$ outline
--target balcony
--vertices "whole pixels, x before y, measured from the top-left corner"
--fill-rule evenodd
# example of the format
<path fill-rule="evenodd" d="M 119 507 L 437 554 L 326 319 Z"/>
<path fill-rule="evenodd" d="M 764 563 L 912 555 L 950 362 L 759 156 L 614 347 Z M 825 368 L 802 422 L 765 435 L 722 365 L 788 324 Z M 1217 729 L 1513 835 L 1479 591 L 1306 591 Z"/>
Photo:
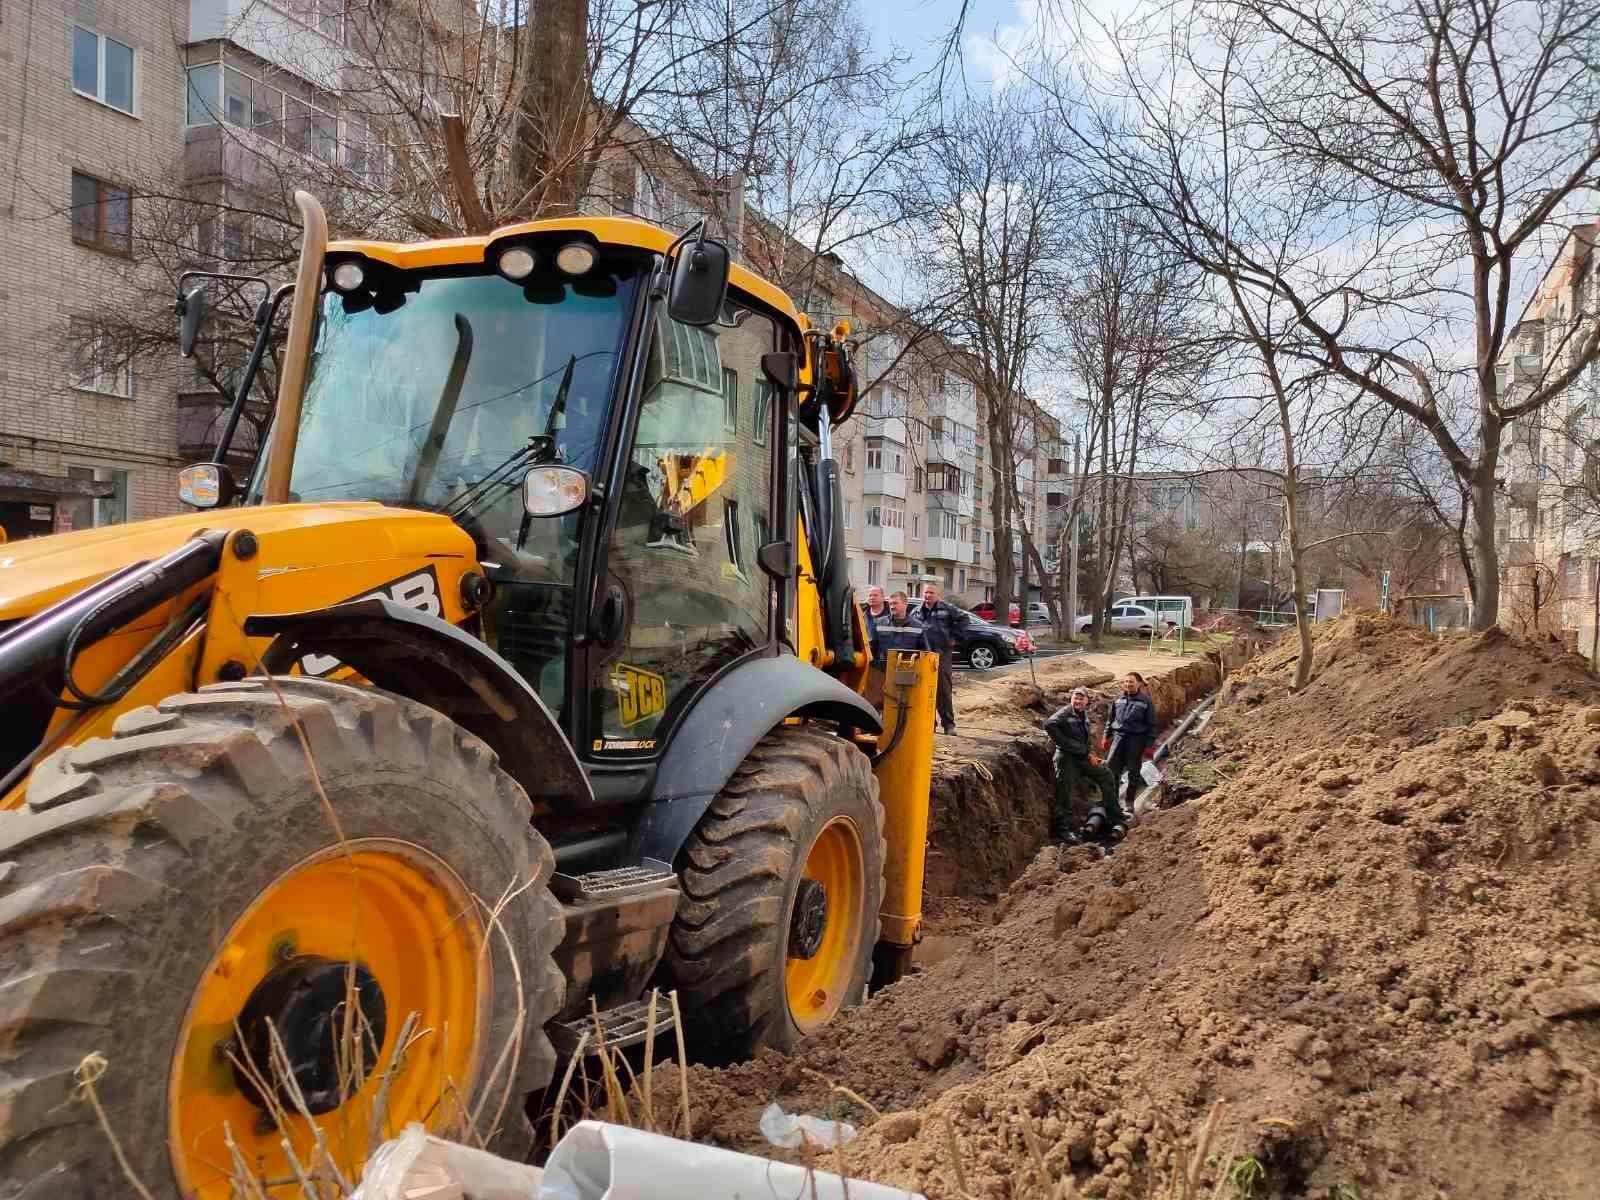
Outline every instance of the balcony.
<path fill-rule="evenodd" d="M 905 417 L 896 416 L 870 416 L 866 417 L 864 435 L 869 438 L 880 438 L 903 446 L 907 444 L 907 430 Z"/>
<path fill-rule="evenodd" d="M 905 531 L 900 528 L 868 525 L 861 530 L 861 545 L 864 550 L 875 551 L 886 551 L 904 553 Z"/>
<path fill-rule="evenodd" d="M 906 475 L 902 472 L 898 472 L 868 469 L 864 474 L 863 491 L 865 495 L 886 496 L 903 500 L 906 496 Z"/>
<path fill-rule="evenodd" d="M 925 539 L 924 556 L 934 560 L 964 564 L 971 564 L 974 560 L 974 549 L 971 543 L 955 538 L 939 537 L 935 536 Z"/>

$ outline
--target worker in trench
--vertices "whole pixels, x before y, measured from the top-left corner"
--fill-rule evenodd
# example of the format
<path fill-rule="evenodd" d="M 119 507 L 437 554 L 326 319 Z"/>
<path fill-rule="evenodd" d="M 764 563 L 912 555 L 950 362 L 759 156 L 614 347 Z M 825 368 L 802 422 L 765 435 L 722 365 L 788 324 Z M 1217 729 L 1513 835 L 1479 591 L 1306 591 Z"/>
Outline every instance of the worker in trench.
<path fill-rule="evenodd" d="M 1055 790 L 1052 811 L 1052 833 L 1060 841 L 1076 841 L 1082 838 L 1103 841 L 1118 841 L 1125 833 L 1125 818 L 1118 801 L 1116 780 L 1092 749 L 1094 741 L 1091 733 L 1089 695 L 1086 689 L 1080 687 L 1073 690 L 1068 703 L 1046 720 L 1044 729 L 1056 747 L 1054 756 Z M 1075 814 L 1075 794 L 1081 780 L 1099 787 L 1103 803 L 1092 807 L 1080 821 Z"/>
<path fill-rule="evenodd" d="M 1143 761 L 1157 731 L 1158 725 L 1153 701 L 1144 688 L 1145 681 L 1140 673 L 1130 671 L 1121 680 L 1121 693 L 1114 699 L 1100 748 L 1107 756 L 1107 763 L 1112 777 L 1119 789 L 1124 773 L 1128 776 L 1128 800 L 1130 810 L 1140 781 Z"/>

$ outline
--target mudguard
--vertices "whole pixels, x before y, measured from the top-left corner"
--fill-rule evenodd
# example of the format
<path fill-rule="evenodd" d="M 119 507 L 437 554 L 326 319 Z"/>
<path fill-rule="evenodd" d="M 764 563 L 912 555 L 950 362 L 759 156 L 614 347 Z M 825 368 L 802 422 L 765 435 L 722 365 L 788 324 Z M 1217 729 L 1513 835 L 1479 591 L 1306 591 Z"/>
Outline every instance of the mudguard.
<path fill-rule="evenodd" d="M 749 660 L 713 682 L 674 734 L 657 773 L 651 801 L 636 824 L 630 843 L 629 861 L 647 857 L 671 863 L 711 803 L 759 740 L 790 716 L 818 718 L 872 733 L 882 732 L 881 716 L 872 705 L 845 685 L 788 652 L 774 657 Z"/>
<path fill-rule="evenodd" d="M 433 707 L 482 739 L 499 754 L 501 765 L 536 801 L 589 805 L 594 799 L 590 783 L 561 727 L 537 694 L 512 666 L 482 641 L 439 618 L 387 599 L 365 599 L 304 613 L 252 616 L 243 623 L 247 636 L 275 638 L 261 662 L 268 673 L 286 673 L 294 663 L 307 654 L 330 655 L 377 686 Z"/>

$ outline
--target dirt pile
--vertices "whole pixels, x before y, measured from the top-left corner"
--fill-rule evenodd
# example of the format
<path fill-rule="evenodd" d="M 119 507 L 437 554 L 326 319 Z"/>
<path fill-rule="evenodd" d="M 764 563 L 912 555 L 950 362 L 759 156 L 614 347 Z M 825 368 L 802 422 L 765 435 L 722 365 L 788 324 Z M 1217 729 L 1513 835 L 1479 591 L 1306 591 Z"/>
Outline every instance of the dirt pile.
<path fill-rule="evenodd" d="M 1313 679 L 1301 693 L 1290 693 L 1299 644 L 1292 632 L 1228 679 L 1212 736 L 1232 729 L 1238 736 L 1221 740 L 1242 751 L 1278 751 L 1336 744 L 1356 733 L 1371 732 L 1383 738 L 1404 738 L 1414 745 L 1444 727 L 1466 723 L 1500 710 L 1509 698 L 1524 695 L 1580 699 L 1596 694 L 1596 684 L 1583 659 L 1549 643 L 1517 641 L 1497 629 L 1481 635 L 1435 639 L 1423 630 L 1371 611 L 1354 611 L 1315 630 Z"/>
<path fill-rule="evenodd" d="M 1142 822 L 1110 860 L 1045 848 L 1010 889 L 970 948 L 887 990 L 790 1059 L 773 1055 L 725 1072 L 692 1072 L 696 1134 L 763 1153 L 756 1116 L 769 1101 L 866 1125 L 846 1154 L 853 1173 L 941 1198 L 966 1193 L 990 1198 L 1158 1195 L 1216 1101 L 1228 1105 L 1199 1170 L 1204 1195 L 1270 1197 L 1591 1197 L 1600 1154 L 1600 706 L 1600 688 L 1536 648 L 1490 638 L 1485 645 L 1416 648 L 1390 630 L 1325 634 L 1329 673 L 1316 683 L 1319 708 L 1351 732 L 1293 743 L 1274 723 L 1308 716 L 1271 707 L 1305 701 L 1274 693 L 1275 664 L 1262 664 L 1247 686 L 1268 693 L 1230 727 L 1273 751 L 1243 758 L 1237 774 L 1199 800 Z M 1425 696 L 1418 679 L 1434 680 L 1433 710 L 1402 719 L 1395 698 Z M 1490 681 L 1465 668 L 1478 662 L 1512 678 Z M 832 1084 L 846 1086 L 884 1115 L 880 1121 Z"/>

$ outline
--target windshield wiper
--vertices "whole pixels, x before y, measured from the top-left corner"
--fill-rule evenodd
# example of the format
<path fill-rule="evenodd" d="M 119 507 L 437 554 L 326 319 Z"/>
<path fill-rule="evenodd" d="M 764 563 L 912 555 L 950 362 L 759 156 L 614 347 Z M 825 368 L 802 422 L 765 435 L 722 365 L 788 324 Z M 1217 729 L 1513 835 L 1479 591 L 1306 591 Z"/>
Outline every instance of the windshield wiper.
<path fill-rule="evenodd" d="M 527 444 L 515 451 L 504 461 L 451 502 L 443 511 L 453 519 L 466 514 L 497 484 L 505 484 L 508 491 L 511 486 L 506 478 L 525 463 L 534 466 L 550 462 L 556 457 L 555 436 L 558 430 L 558 420 L 564 415 L 575 369 L 576 356 L 570 356 L 566 366 L 543 433 L 529 438 Z"/>
<path fill-rule="evenodd" d="M 418 506 L 436 471 L 440 455 L 459 402 L 466 372 L 473 348 L 473 335 L 470 320 L 458 311 L 453 318 L 458 337 L 450 368 L 406 498 L 407 505 Z"/>

